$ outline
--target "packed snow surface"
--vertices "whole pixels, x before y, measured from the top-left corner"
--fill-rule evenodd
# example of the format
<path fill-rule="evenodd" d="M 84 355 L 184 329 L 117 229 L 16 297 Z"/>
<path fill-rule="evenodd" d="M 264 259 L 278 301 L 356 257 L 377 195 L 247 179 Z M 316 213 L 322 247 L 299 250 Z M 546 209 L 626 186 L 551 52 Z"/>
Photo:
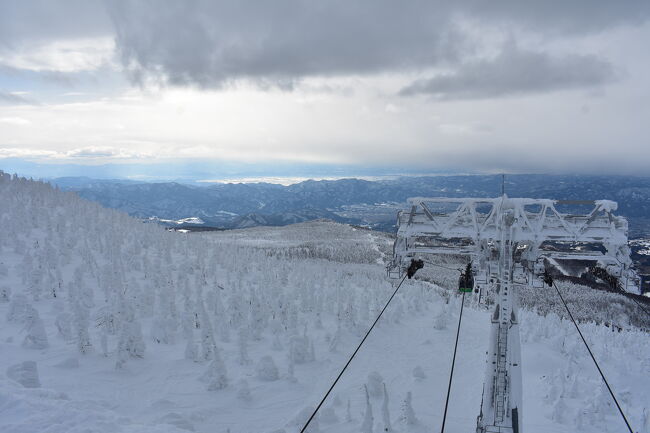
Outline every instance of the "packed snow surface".
<path fill-rule="evenodd" d="M 390 254 L 390 236 L 323 221 L 284 227 L 191 234 L 172 233 L 53 189 L 47 185 L 2 175 L 0 179 L 0 222 L 0 397 L 0 432 L 194 432 L 243 433 L 298 432 L 394 288 L 382 265 Z M 311 432 L 428 432 L 440 429 L 461 297 L 445 286 L 453 286 L 455 271 L 428 267 L 417 279 L 407 281 L 322 408 Z M 552 292 L 523 292 L 521 319 L 524 397 L 523 425 L 525 433 L 573 433 L 622 432 L 626 429 L 571 323 L 564 319 Z M 582 329 L 636 432 L 650 432 L 650 339 L 634 306 L 622 299 L 593 300 L 604 294 L 564 283 L 561 287 L 580 316 Z M 473 432 L 480 404 L 489 326 L 489 309 L 470 297 L 466 302 L 446 428 L 447 432 Z M 580 310 L 581 298 L 590 301 Z"/>

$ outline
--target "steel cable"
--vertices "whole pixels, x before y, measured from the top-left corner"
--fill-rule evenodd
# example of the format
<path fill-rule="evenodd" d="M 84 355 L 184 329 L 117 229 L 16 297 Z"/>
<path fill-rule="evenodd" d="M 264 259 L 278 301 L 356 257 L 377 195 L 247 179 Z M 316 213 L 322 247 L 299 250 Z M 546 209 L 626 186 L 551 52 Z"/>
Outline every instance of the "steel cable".
<path fill-rule="evenodd" d="M 371 326 L 353 353 L 328 390 L 303 427 L 300 431 L 300 433 L 304 433 L 311 422 L 343 374 L 375 326 L 397 293 L 406 278 L 406 274 L 404 276 L 388 300 Z"/>
<path fill-rule="evenodd" d="M 465 292 L 463 292 L 462 296 L 460 313 L 459 318 L 457 329 L 456 338 L 451 368 L 447 393 L 444 412 L 441 430 L 441 433 L 444 433 L 446 420 L 452 382 L 455 364 L 457 349 L 459 339 L 459 335 L 462 319 L 464 304 Z"/>
<path fill-rule="evenodd" d="M 553 287 L 555 288 L 566 310 L 581 338 L 591 357 L 591 358 L 595 365 L 610 394 L 616 405 L 620 414 L 624 421 L 630 433 L 634 433 L 621 407 L 608 382 L 583 335 L 580 329 L 567 305 L 560 291 L 555 282 L 552 282 Z"/>

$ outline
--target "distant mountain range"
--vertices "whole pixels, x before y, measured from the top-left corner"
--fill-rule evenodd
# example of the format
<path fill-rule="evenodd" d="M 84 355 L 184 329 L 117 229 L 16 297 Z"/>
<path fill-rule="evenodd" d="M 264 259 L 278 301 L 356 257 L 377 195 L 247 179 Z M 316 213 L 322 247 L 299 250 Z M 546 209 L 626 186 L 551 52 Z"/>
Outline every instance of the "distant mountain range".
<path fill-rule="evenodd" d="M 239 184 L 233 183 L 200 186 L 175 183 L 148 183 L 123 180 L 98 180 L 87 178 L 59 178 L 49 181 L 64 190 L 76 191 L 81 197 L 98 202 L 107 207 L 118 209 L 143 219 L 153 218 L 167 225 L 189 225 L 196 224 L 224 228 L 237 228 L 265 225 L 276 226 L 322 218 L 389 231 L 394 227 L 395 214 L 409 196 L 494 197 L 501 194 L 501 175 L 455 175 L 445 176 L 401 177 L 391 180 L 370 181 L 357 179 L 307 181 L 288 186 L 266 183 Z M 632 235 L 650 234 L 650 178 L 625 176 L 604 176 L 523 174 L 506 176 L 505 191 L 511 197 L 549 198 L 573 200 L 611 199 L 619 203 L 619 213 L 630 218 Z M 180 221 L 188 218 L 197 218 L 201 220 Z"/>

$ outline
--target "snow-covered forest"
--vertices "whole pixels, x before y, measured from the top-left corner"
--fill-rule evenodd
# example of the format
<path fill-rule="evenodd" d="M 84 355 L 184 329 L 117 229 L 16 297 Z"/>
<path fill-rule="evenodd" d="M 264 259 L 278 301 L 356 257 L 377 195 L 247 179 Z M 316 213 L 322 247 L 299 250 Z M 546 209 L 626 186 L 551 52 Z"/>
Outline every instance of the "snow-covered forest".
<path fill-rule="evenodd" d="M 383 267 L 391 251 L 391 236 L 322 220 L 285 227 L 191 234 L 169 232 L 42 183 L 0 174 L 0 432 L 195 432 L 242 433 L 298 432 L 394 288 Z M 415 280 L 408 280 L 309 428 L 311 432 L 421 432 L 437 430 L 441 423 L 460 300 L 452 286 L 457 279 L 453 270 L 428 267 Z M 551 291 L 527 289 L 520 293 L 524 403 L 523 424 L 526 432 L 589 433 L 625 431 L 625 427 L 584 347 Z M 624 297 L 566 283 L 560 284 L 635 431 L 650 433 L 650 350 L 649 319 Z M 480 404 L 488 334 L 489 310 L 472 298 L 466 301 L 447 425 L 448 432 L 473 431 Z"/>

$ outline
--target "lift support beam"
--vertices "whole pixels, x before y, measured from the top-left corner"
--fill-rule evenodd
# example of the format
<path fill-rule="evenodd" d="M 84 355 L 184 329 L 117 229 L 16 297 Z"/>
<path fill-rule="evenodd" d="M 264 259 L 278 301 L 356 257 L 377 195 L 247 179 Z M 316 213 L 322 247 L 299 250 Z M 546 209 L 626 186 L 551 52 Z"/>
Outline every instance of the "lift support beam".
<path fill-rule="evenodd" d="M 487 355 L 483 397 L 476 428 L 476 433 L 522 433 L 522 392 L 519 326 L 515 288 L 521 281 L 514 281 L 515 269 L 522 270 L 527 284 L 532 285 L 543 278 L 546 259 L 595 261 L 621 280 L 628 291 L 638 293 L 638 278 L 631 268 L 627 220 L 613 214 L 617 207 L 617 203 L 605 200 L 595 201 L 559 201 L 543 199 L 511 199 L 505 195 L 495 198 L 409 198 L 410 209 L 398 213 L 398 228 L 389 275 L 400 278 L 413 261 L 429 255 L 448 254 L 469 256 L 476 276 L 473 280 L 475 285 L 480 281 L 495 295 L 495 305 L 491 318 L 491 334 Z M 558 211 L 557 206 L 571 207 L 586 206 L 591 210 L 585 213 L 563 213 Z"/>

